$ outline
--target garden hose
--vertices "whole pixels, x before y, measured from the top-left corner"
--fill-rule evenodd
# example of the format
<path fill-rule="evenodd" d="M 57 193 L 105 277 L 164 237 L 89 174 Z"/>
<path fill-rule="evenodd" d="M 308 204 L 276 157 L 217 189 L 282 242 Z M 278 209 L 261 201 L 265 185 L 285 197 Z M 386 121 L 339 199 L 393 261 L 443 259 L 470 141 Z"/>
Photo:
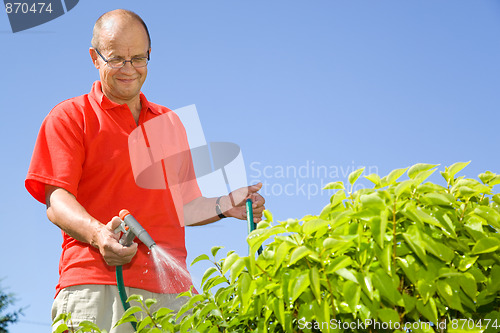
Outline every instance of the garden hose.
<path fill-rule="evenodd" d="M 116 266 L 115 270 L 118 290 L 121 302 L 125 311 L 130 308 L 130 304 L 127 301 L 127 297 L 128 299 L 126 292 L 123 279 L 123 275 L 122 266 Z M 136 322 L 130 322 L 134 329 L 135 331 L 136 329 Z"/>
<path fill-rule="evenodd" d="M 123 232 L 123 234 L 119 241 L 122 246 L 130 246 L 135 238 L 136 237 L 140 239 L 149 249 L 153 248 L 156 244 L 151 237 L 132 215 L 126 210 L 121 210 L 119 215 L 123 222 L 118 228 L 118 230 Z M 122 266 L 116 266 L 115 270 L 116 276 L 117 286 L 121 302 L 125 311 L 130 308 L 130 304 L 127 301 L 128 297 L 125 289 L 123 277 L 123 271 Z M 130 322 L 135 331 L 136 329 L 136 322 Z"/>
<path fill-rule="evenodd" d="M 253 218 L 252 200 L 250 199 L 246 199 L 246 206 L 247 218 L 248 232 L 249 234 L 254 230 L 256 229 L 256 223 L 253 221 L 254 217 Z M 257 253 L 260 255 L 262 252 L 262 247 L 261 245 L 257 251 Z"/>

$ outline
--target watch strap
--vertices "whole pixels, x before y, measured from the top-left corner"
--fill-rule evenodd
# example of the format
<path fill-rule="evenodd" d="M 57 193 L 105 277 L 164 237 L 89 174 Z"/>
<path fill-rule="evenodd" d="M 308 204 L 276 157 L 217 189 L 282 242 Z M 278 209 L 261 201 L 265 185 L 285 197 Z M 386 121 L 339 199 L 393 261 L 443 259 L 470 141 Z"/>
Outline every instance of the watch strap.
<path fill-rule="evenodd" d="M 226 217 L 222 212 L 220 205 L 220 199 L 223 197 L 218 197 L 216 201 L 216 205 L 215 207 L 216 213 L 220 219 L 226 218 Z"/>

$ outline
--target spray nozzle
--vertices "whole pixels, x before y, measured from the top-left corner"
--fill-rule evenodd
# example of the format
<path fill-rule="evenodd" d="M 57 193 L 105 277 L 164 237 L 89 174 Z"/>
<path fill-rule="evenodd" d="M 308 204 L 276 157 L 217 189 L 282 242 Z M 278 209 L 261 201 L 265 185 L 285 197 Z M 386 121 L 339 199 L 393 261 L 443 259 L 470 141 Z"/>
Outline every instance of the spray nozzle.
<path fill-rule="evenodd" d="M 120 211 L 119 215 L 123 222 L 118 228 L 118 230 L 124 233 L 119 242 L 126 247 L 131 245 L 135 237 L 139 238 L 150 250 L 156 244 L 151 237 L 135 218 L 131 215 L 129 211 L 124 209 Z"/>

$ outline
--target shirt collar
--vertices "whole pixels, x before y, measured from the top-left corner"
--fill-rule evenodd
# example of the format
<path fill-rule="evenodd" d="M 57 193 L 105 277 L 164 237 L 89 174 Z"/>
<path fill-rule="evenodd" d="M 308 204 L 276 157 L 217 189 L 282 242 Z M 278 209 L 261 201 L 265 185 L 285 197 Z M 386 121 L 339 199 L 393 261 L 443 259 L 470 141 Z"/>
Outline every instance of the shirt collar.
<path fill-rule="evenodd" d="M 99 104 L 102 108 L 107 110 L 112 108 L 121 107 L 121 105 L 112 101 L 103 94 L 101 82 L 99 80 L 94 82 L 91 90 L 90 94 Z M 144 94 L 140 91 L 141 112 L 149 110 L 155 114 L 159 114 L 156 109 L 150 107 L 150 104 Z"/>

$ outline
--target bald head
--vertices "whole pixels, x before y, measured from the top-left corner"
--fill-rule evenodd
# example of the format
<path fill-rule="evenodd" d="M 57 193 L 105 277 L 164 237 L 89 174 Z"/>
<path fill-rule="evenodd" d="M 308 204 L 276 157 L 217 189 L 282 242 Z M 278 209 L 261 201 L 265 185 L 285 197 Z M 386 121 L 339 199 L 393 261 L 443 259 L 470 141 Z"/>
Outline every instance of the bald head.
<path fill-rule="evenodd" d="M 144 28 L 148 38 L 149 48 L 151 47 L 151 41 L 148 29 L 146 25 L 139 15 L 131 11 L 123 9 L 118 9 L 104 13 L 99 17 L 94 26 L 92 39 L 91 43 L 92 47 L 97 49 L 101 49 L 100 40 L 101 32 L 105 30 L 109 30 L 118 25 L 125 26 L 129 25 L 131 22 L 135 23 L 139 23 Z"/>

